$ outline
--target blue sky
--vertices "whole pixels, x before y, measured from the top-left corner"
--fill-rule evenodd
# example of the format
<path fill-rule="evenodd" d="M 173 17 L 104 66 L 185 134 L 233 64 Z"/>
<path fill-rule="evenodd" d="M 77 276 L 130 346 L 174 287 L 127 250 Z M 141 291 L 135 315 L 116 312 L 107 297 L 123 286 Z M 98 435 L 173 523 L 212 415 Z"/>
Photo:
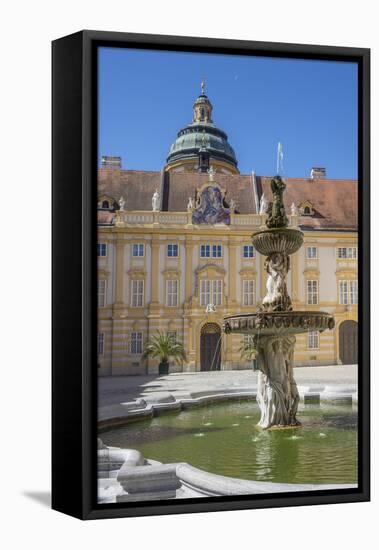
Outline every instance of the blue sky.
<path fill-rule="evenodd" d="M 192 120 L 192 104 L 200 92 L 200 83 L 203 77 L 206 83 L 206 92 L 213 105 L 213 119 L 216 125 L 227 133 L 229 141 L 236 153 L 240 172 L 246 174 L 254 170 L 259 175 L 272 175 L 276 170 L 277 142 L 282 142 L 284 153 L 284 174 L 288 177 L 307 177 L 312 166 L 326 166 L 328 178 L 357 178 L 357 65 L 353 63 L 286 59 L 140 50 L 117 48 L 99 48 L 99 158 L 103 155 L 121 155 L 124 169 L 159 170 L 164 166 L 169 148 L 179 130 Z"/>

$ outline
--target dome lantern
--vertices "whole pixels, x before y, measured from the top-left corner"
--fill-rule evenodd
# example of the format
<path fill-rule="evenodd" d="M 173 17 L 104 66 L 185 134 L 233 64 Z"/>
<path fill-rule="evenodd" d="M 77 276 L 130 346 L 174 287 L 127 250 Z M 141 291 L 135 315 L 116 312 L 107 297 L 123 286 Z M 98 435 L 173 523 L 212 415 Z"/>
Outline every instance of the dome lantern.
<path fill-rule="evenodd" d="M 177 137 L 171 147 L 167 158 L 166 171 L 206 171 L 209 167 L 211 162 L 222 173 L 239 173 L 237 166 L 237 160 L 233 149 L 228 142 L 228 138 L 225 132 L 215 126 L 212 119 L 212 114 L 213 106 L 209 99 L 205 93 L 205 84 L 202 80 L 201 87 L 201 93 L 197 98 L 193 106 L 193 118 L 192 122 L 178 132 Z"/>
<path fill-rule="evenodd" d="M 201 84 L 201 88 L 202 92 L 196 100 L 193 106 L 193 123 L 212 123 L 212 112 L 213 106 L 208 98 L 205 93 L 205 84 L 203 79 Z"/>

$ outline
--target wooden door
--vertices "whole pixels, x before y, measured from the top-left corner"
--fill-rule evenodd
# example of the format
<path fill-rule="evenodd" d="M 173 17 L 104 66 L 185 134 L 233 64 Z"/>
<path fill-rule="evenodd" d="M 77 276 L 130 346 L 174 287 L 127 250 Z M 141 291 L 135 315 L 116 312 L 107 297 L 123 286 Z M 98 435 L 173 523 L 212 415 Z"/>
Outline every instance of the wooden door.
<path fill-rule="evenodd" d="M 201 332 L 200 353 L 201 371 L 220 370 L 221 366 L 221 330 L 219 326 L 214 323 L 209 323 L 204 326 Z"/>

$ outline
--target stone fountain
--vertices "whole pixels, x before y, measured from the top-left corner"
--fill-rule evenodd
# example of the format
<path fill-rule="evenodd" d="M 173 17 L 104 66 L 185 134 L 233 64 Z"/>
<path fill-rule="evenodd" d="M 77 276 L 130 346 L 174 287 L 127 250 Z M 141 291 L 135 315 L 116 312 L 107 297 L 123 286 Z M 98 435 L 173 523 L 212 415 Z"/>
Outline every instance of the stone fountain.
<path fill-rule="evenodd" d="M 266 227 L 252 236 L 253 245 L 258 252 L 266 256 L 265 267 L 268 274 L 266 287 L 267 293 L 256 313 L 231 315 L 224 318 L 224 332 L 228 334 L 233 333 L 253 335 L 254 344 L 257 354 L 257 364 L 259 369 L 257 399 L 261 412 L 261 417 L 258 425 L 264 429 L 276 427 L 292 427 L 301 425 L 296 416 L 299 399 L 299 394 L 293 373 L 294 361 L 295 335 L 311 331 L 322 331 L 334 328 L 335 323 L 332 314 L 320 311 L 293 311 L 291 299 L 287 290 L 286 277 L 290 267 L 290 256 L 300 249 L 303 243 L 303 234 L 300 230 L 288 227 L 288 222 L 283 203 L 283 195 L 286 185 L 280 176 L 276 176 L 270 181 L 273 198 L 272 205 L 267 218 Z"/>

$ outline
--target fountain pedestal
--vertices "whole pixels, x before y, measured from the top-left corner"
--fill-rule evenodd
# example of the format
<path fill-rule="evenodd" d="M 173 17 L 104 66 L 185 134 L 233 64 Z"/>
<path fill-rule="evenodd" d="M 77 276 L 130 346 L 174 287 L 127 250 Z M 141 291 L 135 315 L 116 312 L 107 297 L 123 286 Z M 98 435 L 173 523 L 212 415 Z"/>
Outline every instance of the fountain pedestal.
<path fill-rule="evenodd" d="M 271 182 L 273 197 L 272 207 L 266 222 L 267 228 L 253 235 L 252 241 L 256 250 L 266 256 L 265 267 L 268 275 L 266 287 L 267 292 L 257 312 L 249 314 L 226 316 L 224 320 L 224 332 L 254 335 L 254 345 L 257 355 L 257 362 L 259 371 L 257 401 L 261 411 L 261 418 L 258 425 L 263 428 L 297 426 L 301 424 L 296 418 L 299 395 L 293 372 L 294 362 L 295 334 L 311 331 L 321 331 L 334 328 L 334 319 L 329 313 L 320 311 L 293 311 L 291 300 L 287 290 L 286 277 L 290 267 L 290 255 L 296 252 L 303 245 L 303 234 L 300 230 L 287 228 L 288 223 L 283 204 L 284 181 L 277 175 Z"/>
<path fill-rule="evenodd" d="M 296 426 L 300 424 L 296 418 L 297 409 L 299 400 L 299 395 L 296 383 L 293 376 L 293 364 L 294 348 L 296 340 L 295 336 L 263 336 L 257 346 L 259 351 L 258 356 L 259 367 L 257 401 L 261 410 L 261 418 L 258 425 L 263 428 L 267 428 L 273 426 Z"/>

